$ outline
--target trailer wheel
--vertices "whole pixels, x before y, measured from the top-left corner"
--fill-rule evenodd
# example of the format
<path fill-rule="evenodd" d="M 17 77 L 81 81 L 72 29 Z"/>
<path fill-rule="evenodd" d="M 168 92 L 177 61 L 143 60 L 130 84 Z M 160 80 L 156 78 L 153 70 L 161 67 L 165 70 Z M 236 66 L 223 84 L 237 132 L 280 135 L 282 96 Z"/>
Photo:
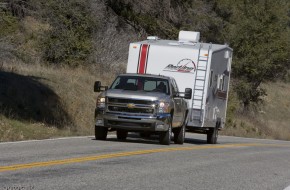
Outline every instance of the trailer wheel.
<path fill-rule="evenodd" d="M 159 135 L 159 140 L 160 144 L 165 145 L 170 145 L 171 139 L 172 130 L 172 126 L 171 121 L 170 121 L 168 130 L 165 132 L 161 132 Z"/>
<path fill-rule="evenodd" d="M 218 128 L 214 127 L 216 128 L 213 128 L 208 131 L 207 132 L 207 143 L 210 144 L 215 144 L 217 143 L 218 135 Z"/>
<path fill-rule="evenodd" d="M 184 143 L 185 135 L 185 125 L 180 126 L 182 127 L 176 128 L 177 129 L 173 130 L 174 136 L 174 143 L 177 144 L 182 144 Z"/>
<path fill-rule="evenodd" d="M 128 133 L 128 131 L 122 130 L 117 130 L 116 135 L 117 133 L 117 139 L 120 140 L 126 140 Z"/>
<path fill-rule="evenodd" d="M 95 136 L 96 140 L 106 140 L 108 131 L 108 128 L 104 127 L 101 127 L 95 126 Z"/>

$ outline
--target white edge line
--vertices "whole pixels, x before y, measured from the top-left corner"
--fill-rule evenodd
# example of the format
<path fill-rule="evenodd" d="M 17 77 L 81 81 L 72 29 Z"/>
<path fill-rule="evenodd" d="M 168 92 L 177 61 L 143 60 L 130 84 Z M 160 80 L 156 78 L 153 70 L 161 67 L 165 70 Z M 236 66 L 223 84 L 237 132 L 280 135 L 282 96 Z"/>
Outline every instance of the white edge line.
<path fill-rule="evenodd" d="M 34 142 L 51 141 L 62 140 L 75 139 L 90 138 L 94 138 L 94 136 L 75 136 L 71 137 L 50 138 L 52 139 L 33 140 L 18 141 L 10 142 L 0 142 L 0 145 L 11 144 L 27 143 Z M 250 140 L 266 141 L 279 142 L 285 142 L 289 143 L 290 141 L 283 140 L 265 139 L 250 138 L 242 137 L 228 136 L 224 135 L 220 135 L 220 137 L 223 137 L 228 138 L 226 137 L 232 138 L 236 138 Z M 111 134 L 110 133 L 109 137 L 114 137 L 117 135 Z M 194 133 L 189 133 L 192 134 Z"/>
<path fill-rule="evenodd" d="M 265 141 L 280 142 L 285 142 L 290 143 L 290 141 L 285 140 L 281 140 L 269 139 L 262 139 L 256 138 L 242 137 L 233 136 L 219 135 L 219 137 L 225 137 L 236 138 L 248 140 L 252 140 Z"/>
<path fill-rule="evenodd" d="M 72 137 L 67 137 L 53 138 L 49 139 L 33 140 L 26 140 L 22 141 L 6 142 L 0 142 L 0 145 L 11 144 L 27 143 L 34 142 L 49 141 L 62 140 L 75 139 L 90 138 L 94 138 L 94 136 L 74 136 Z M 117 135 L 115 135 L 108 135 L 108 137 L 113 137 Z"/>

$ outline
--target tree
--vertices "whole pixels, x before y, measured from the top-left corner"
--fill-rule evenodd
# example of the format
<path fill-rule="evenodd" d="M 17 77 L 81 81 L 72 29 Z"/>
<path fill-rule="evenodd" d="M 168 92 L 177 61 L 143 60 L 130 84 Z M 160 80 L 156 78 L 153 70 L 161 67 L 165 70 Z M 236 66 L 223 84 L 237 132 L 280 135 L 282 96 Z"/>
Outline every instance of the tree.
<path fill-rule="evenodd" d="M 265 90 L 260 87 L 262 82 L 275 79 L 280 78 L 286 74 L 289 68 L 290 46 L 289 17 L 289 1 L 285 0 L 269 1 L 271 0 L 239 0 L 234 2 L 226 0 L 216 0 L 216 11 L 226 22 L 226 26 L 222 32 L 222 39 L 228 42 L 234 50 L 233 75 L 237 80 L 234 88 L 237 92 L 245 107 L 248 107 L 251 102 L 257 102 L 261 100 L 261 96 L 266 95 Z"/>
<path fill-rule="evenodd" d="M 92 35 L 96 27 L 95 19 L 92 18 L 90 7 L 90 0 L 72 0 L 68 1 L 62 0 L 51 0 L 47 1 L 43 1 L 42 7 L 44 8 L 43 17 L 47 19 L 51 27 L 47 35 L 43 38 L 44 57 L 48 62 L 57 64 L 60 63 L 65 63 L 71 65 L 76 65 L 77 63 L 86 61 L 90 55 L 93 51 L 93 46 Z"/>

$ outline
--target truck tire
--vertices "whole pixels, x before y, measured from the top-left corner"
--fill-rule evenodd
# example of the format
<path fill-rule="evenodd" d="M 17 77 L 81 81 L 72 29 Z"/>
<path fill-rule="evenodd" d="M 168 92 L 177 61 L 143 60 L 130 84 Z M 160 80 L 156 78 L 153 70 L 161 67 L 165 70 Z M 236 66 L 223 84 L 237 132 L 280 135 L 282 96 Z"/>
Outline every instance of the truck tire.
<path fill-rule="evenodd" d="M 159 135 L 159 143 L 163 145 L 170 145 L 171 139 L 172 127 L 171 120 L 169 126 L 169 127 L 167 131 L 165 132 L 161 132 Z"/>
<path fill-rule="evenodd" d="M 210 144 L 215 144 L 217 143 L 218 135 L 218 130 L 215 126 L 215 128 L 213 128 L 208 131 L 207 132 L 207 143 Z"/>
<path fill-rule="evenodd" d="M 182 126 L 173 130 L 174 136 L 174 143 L 177 144 L 181 144 L 181 146 L 184 142 L 185 136 L 185 125 L 182 125 Z"/>
<path fill-rule="evenodd" d="M 118 130 L 116 131 L 117 137 L 117 139 L 120 140 L 126 140 L 128 133 L 128 131 L 122 130 Z"/>
<path fill-rule="evenodd" d="M 108 131 L 108 128 L 104 127 L 101 127 L 95 126 L 95 136 L 96 140 L 106 140 Z"/>

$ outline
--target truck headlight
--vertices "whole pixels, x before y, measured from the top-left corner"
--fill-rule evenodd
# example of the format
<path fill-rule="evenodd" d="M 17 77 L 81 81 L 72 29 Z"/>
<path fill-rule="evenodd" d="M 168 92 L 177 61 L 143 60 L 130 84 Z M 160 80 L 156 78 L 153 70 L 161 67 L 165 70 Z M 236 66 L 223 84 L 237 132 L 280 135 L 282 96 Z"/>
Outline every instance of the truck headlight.
<path fill-rule="evenodd" d="M 97 107 L 102 108 L 106 107 L 105 106 L 105 99 L 106 101 L 105 97 L 98 97 L 97 100 Z"/>
<path fill-rule="evenodd" d="M 170 108 L 169 110 L 170 107 L 170 104 L 166 102 L 159 102 L 158 112 L 161 113 L 169 113 L 170 112 Z"/>

